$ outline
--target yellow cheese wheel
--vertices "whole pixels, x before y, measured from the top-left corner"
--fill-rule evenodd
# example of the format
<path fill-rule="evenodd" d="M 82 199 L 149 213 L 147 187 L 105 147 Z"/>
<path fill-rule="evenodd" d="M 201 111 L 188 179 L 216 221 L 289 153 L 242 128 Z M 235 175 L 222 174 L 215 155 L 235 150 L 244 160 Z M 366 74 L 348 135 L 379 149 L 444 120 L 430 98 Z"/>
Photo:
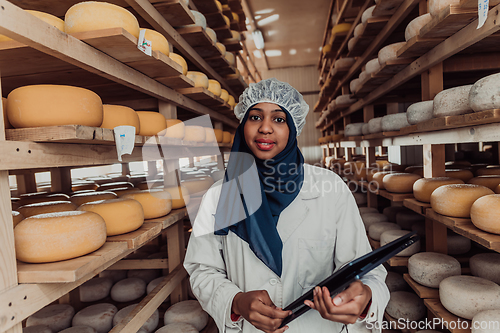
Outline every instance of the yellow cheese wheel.
<path fill-rule="evenodd" d="M 125 187 L 121 188 L 118 188 L 106 190 L 110 192 L 111 192 L 115 194 L 119 197 L 122 197 L 127 194 L 140 192 L 141 190 L 138 188 L 130 188 Z"/>
<path fill-rule="evenodd" d="M 227 26 L 231 25 L 230 24 L 230 19 L 225 15 L 223 15 L 223 18 Z"/>
<path fill-rule="evenodd" d="M 231 39 L 239 41 L 241 41 L 241 35 L 238 31 L 232 30 L 231 31 L 232 37 Z M 236 18 L 237 16 L 239 20 L 239 18 L 237 15 Z M 233 14 L 235 14 L 234 12 Z"/>
<path fill-rule="evenodd" d="M 103 200 L 107 200 L 117 198 L 117 196 L 115 193 L 107 191 L 102 191 L 100 192 L 91 192 L 75 194 L 71 196 L 71 202 L 77 206 L 79 206 L 88 202 L 91 202 Z"/>
<path fill-rule="evenodd" d="M 413 184 L 422 177 L 418 175 L 413 173 L 392 173 L 387 175 L 383 179 L 384 188 L 390 192 L 399 193 L 413 193 Z"/>
<path fill-rule="evenodd" d="M 226 52 L 224 58 L 225 56 L 225 58 L 228 62 L 230 65 L 234 67 L 235 65 L 235 58 L 234 54 L 230 52 Z"/>
<path fill-rule="evenodd" d="M 154 30 L 148 29 L 144 29 L 145 31 L 145 39 L 150 41 L 151 43 L 151 47 L 153 51 L 158 51 L 166 55 L 167 56 L 169 56 L 170 51 L 169 50 L 169 44 L 166 38 L 160 33 Z"/>
<path fill-rule="evenodd" d="M 221 1 L 215 0 L 215 3 L 219 11 L 222 11 L 223 9 L 223 7 L 221 3 L 219 2 Z"/>
<path fill-rule="evenodd" d="M 217 80 L 209 79 L 208 82 L 209 83 L 208 90 L 218 97 L 221 95 L 221 86 L 219 82 Z"/>
<path fill-rule="evenodd" d="M 72 211 L 38 215 L 26 218 L 17 225 L 14 229 L 14 233 L 16 256 L 18 260 L 31 263 L 38 263 L 51 262 L 65 260 L 81 256 L 99 249 L 106 242 L 106 225 L 102 217 L 92 212 Z"/>
<path fill-rule="evenodd" d="M 221 89 L 221 93 L 220 97 L 225 101 L 223 102 L 228 102 L 229 98 L 229 94 L 227 90 L 223 89 Z"/>
<path fill-rule="evenodd" d="M 221 142 L 226 143 L 230 143 L 231 141 L 231 133 L 226 131 L 223 131 L 223 141 Z"/>
<path fill-rule="evenodd" d="M 351 175 L 355 173 L 358 170 L 365 167 L 365 163 L 361 161 L 348 161 L 344 163 L 344 172 Z"/>
<path fill-rule="evenodd" d="M 226 49 L 225 45 L 221 44 L 223 43 L 218 42 L 217 41 L 216 46 L 224 57 L 225 53 L 226 55 Z"/>
<path fill-rule="evenodd" d="M 385 189 L 383 181 L 384 177 L 390 174 L 395 173 L 394 171 L 382 171 L 380 172 L 376 172 L 373 174 L 372 181 L 373 186 L 378 186 L 378 189 Z"/>
<path fill-rule="evenodd" d="M 166 137 L 174 138 L 183 139 L 185 135 L 185 125 L 181 120 L 175 119 L 166 119 L 166 124 L 167 128 L 165 136 Z"/>
<path fill-rule="evenodd" d="M 72 191 L 74 192 L 88 190 L 96 190 L 98 187 L 98 185 L 93 182 L 78 182 L 80 183 L 76 183 L 72 184 Z"/>
<path fill-rule="evenodd" d="M 133 188 L 134 186 L 132 183 L 128 182 L 113 182 L 109 183 L 105 183 L 100 185 L 99 184 L 98 191 L 106 191 L 110 189 L 120 188 L 125 187 L 129 188 Z"/>
<path fill-rule="evenodd" d="M 457 184 L 461 184 L 465 183 L 462 180 L 449 177 L 435 177 L 431 178 L 422 178 L 417 180 L 413 185 L 413 190 L 414 196 L 418 201 L 425 202 L 429 203 L 431 196 L 432 192 L 439 187 L 445 185 Z"/>
<path fill-rule="evenodd" d="M 233 12 L 232 11 L 232 16 L 234 21 L 237 23 L 239 22 L 239 17 L 237 13 Z"/>
<path fill-rule="evenodd" d="M 55 27 L 59 30 L 63 32 L 65 31 L 64 25 L 64 21 L 61 19 L 53 15 L 46 13 L 38 11 L 30 10 L 24 10 L 27 12 L 47 23 Z"/>
<path fill-rule="evenodd" d="M 349 23 L 342 23 L 335 25 L 331 30 L 331 36 L 334 36 L 338 33 L 345 32 L 349 31 L 352 25 Z"/>
<path fill-rule="evenodd" d="M 201 126 L 185 126 L 185 135 L 183 140 L 187 141 L 204 142 L 205 142 L 206 137 L 206 133 L 205 129 Z"/>
<path fill-rule="evenodd" d="M 163 188 L 164 186 L 164 181 L 161 179 L 158 179 L 154 180 L 147 180 L 142 182 L 137 185 L 137 188 L 141 190 L 146 190 L 156 188 Z"/>
<path fill-rule="evenodd" d="M 184 186 L 180 185 L 182 186 L 169 187 L 165 188 L 165 191 L 169 192 L 172 198 L 172 209 L 179 209 L 184 207 L 188 205 L 190 200 L 190 195 L 188 189 Z"/>
<path fill-rule="evenodd" d="M 140 130 L 139 135 L 148 136 L 159 135 L 159 133 L 166 129 L 166 119 L 163 115 L 158 112 L 148 111 L 136 111 L 140 121 Z"/>
<path fill-rule="evenodd" d="M 69 201 L 69 196 L 65 194 L 50 194 L 44 193 L 41 195 L 22 195 L 20 200 L 18 202 L 19 205 L 26 205 L 30 204 L 47 202 L 56 201 Z"/>
<path fill-rule="evenodd" d="M 439 214 L 454 217 L 459 217 L 468 218 L 470 215 L 470 210 L 473 203 L 480 197 L 495 193 L 490 189 L 484 186 L 469 184 L 457 184 L 453 185 L 444 185 L 438 188 L 432 193 L 430 202 L 433 210 Z"/>
<path fill-rule="evenodd" d="M 229 95 L 227 103 L 232 107 L 230 108 L 234 108 L 236 105 L 235 98 L 231 95 Z"/>
<path fill-rule="evenodd" d="M 215 31 L 212 29 L 207 27 L 206 30 L 207 35 L 209 36 L 213 43 L 217 43 L 217 37 Z"/>
<path fill-rule="evenodd" d="M 223 131 L 220 129 L 214 129 L 214 133 L 216 138 L 216 140 L 218 143 L 222 143 L 223 141 Z"/>
<path fill-rule="evenodd" d="M 463 169 L 446 169 L 445 174 L 446 177 L 449 177 L 462 180 L 465 182 L 467 182 L 474 177 L 473 173 L 469 170 Z"/>
<path fill-rule="evenodd" d="M 102 102 L 99 96 L 92 91 L 82 88 L 70 86 L 56 85 L 32 85 L 18 88 L 14 90 L 8 95 L 7 102 L 7 113 L 9 122 L 16 128 L 68 125 L 82 125 L 96 127 L 101 125 L 103 118 L 103 111 Z"/>
<path fill-rule="evenodd" d="M 4 119 L 4 128 L 7 129 L 13 128 L 8 119 L 7 112 L 7 98 L 2 97 L 2 107 Z"/>
<path fill-rule="evenodd" d="M 175 62 L 181 66 L 183 70 L 183 75 L 187 75 L 188 71 L 188 67 L 187 63 L 183 57 L 175 53 L 171 52 L 170 51 L 169 56 L 174 62 Z"/>
<path fill-rule="evenodd" d="M 126 194 L 122 197 L 136 200 L 140 202 L 143 208 L 144 212 L 144 219 L 150 219 L 157 218 L 168 214 L 172 208 L 172 198 L 169 192 L 162 190 L 154 190 L 150 191 L 147 190 L 138 192 Z"/>
<path fill-rule="evenodd" d="M 481 168 L 476 171 L 476 175 L 478 176 L 489 175 L 500 175 L 500 167 L 498 166 L 489 166 L 491 167 Z"/>
<path fill-rule="evenodd" d="M 25 205 L 18 208 L 18 210 L 23 216 L 28 217 L 34 216 L 34 215 L 51 213 L 58 212 L 71 211 L 76 210 L 77 206 L 69 201 L 50 201 L 48 202 L 42 202 Z"/>
<path fill-rule="evenodd" d="M 119 235 L 133 231 L 141 227 L 144 222 L 144 212 L 141 204 L 137 200 L 121 198 L 119 199 L 115 199 L 103 200 L 95 202 L 89 202 L 82 205 L 77 209 L 80 211 L 88 211 L 93 212 L 101 216 L 104 220 L 106 224 L 107 236 Z"/>
<path fill-rule="evenodd" d="M 15 210 L 12 210 L 13 225 L 14 227 L 19 223 L 25 218 L 21 213 Z"/>
<path fill-rule="evenodd" d="M 486 195 L 479 198 L 473 203 L 470 211 L 470 215 L 472 223 L 478 228 L 487 232 L 496 234 L 500 234 L 500 222 L 498 218 L 500 211 L 500 194 L 492 194 L 490 195 Z"/>
<path fill-rule="evenodd" d="M 207 176 L 208 177 L 203 177 L 184 180 L 180 184 L 185 187 L 188 191 L 191 197 L 195 197 L 204 195 L 204 194 L 214 183 L 213 179 L 211 177 Z"/>
<path fill-rule="evenodd" d="M 186 76 L 194 82 L 196 88 L 197 87 L 202 87 L 207 89 L 209 85 L 208 78 L 205 74 L 200 72 L 194 71 L 188 71 L 186 75 Z"/>
<path fill-rule="evenodd" d="M 485 186 L 495 191 L 495 190 L 500 183 L 500 175 L 483 175 L 485 176 L 480 176 L 472 178 L 467 182 L 470 184 L 480 185 Z"/>
<path fill-rule="evenodd" d="M 135 126 L 136 130 L 135 134 L 138 135 L 140 131 L 140 123 L 139 118 L 136 112 L 131 108 L 125 106 L 113 105 L 103 105 L 103 119 L 102 123 L 100 127 L 104 128 L 113 129 L 118 126 Z"/>
<path fill-rule="evenodd" d="M 78 3 L 69 8 L 65 16 L 65 32 L 69 34 L 73 33 L 121 27 L 139 39 L 139 33 L 140 31 L 139 24 L 135 16 L 127 10 L 119 6 L 105 2 L 88 1 Z"/>
<path fill-rule="evenodd" d="M 211 143 L 209 142 L 217 142 L 217 140 L 213 129 L 211 128 L 206 127 L 205 130 L 206 133 L 205 138 L 205 142 Z"/>

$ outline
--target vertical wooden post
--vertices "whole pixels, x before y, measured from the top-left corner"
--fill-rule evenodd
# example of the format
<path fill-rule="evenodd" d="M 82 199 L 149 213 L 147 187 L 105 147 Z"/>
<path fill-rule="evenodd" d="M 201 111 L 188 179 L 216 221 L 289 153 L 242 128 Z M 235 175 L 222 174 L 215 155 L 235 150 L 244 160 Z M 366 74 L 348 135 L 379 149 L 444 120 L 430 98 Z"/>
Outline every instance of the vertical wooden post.
<path fill-rule="evenodd" d="M 388 116 L 390 114 L 395 114 L 399 113 L 399 103 L 387 103 L 386 106 Z"/>
<path fill-rule="evenodd" d="M 217 166 L 219 170 L 224 170 L 224 152 L 220 152 L 220 154 L 216 156 Z M 221 122 L 214 122 L 213 127 L 214 125 L 214 129 L 218 129 L 223 130 L 223 123 Z"/>
<path fill-rule="evenodd" d="M 33 193 L 37 192 L 35 173 L 31 172 L 24 172 L 26 173 L 16 175 L 17 186 L 18 190 L 18 194 Z"/>
<path fill-rule="evenodd" d="M 71 193 L 72 191 L 71 173 L 71 169 L 67 167 L 61 168 L 50 168 L 51 178 L 51 191 L 54 192 Z"/>
<path fill-rule="evenodd" d="M 345 157 L 346 161 L 352 161 L 353 157 L 352 154 L 352 150 L 353 149 L 345 147 L 347 148 L 344 148 L 345 153 Z M 347 125 L 351 123 L 351 119 L 350 116 L 347 116 L 343 118 L 344 126 L 344 130 L 346 126 Z"/>
<path fill-rule="evenodd" d="M 185 253 L 185 247 L 184 234 L 183 221 L 179 221 L 166 229 L 167 241 L 167 251 L 169 267 L 169 272 L 172 272 L 178 265 L 182 265 L 184 259 Z M 187 282 L 185 279 L 182 284 L 173 291 L 170 296 L 171 303 L 174 304 L 180 301 L 187 299 Z"/>
<path fill-rule="evenodd" d="M 125 176 L 130 175 L 130 167 L 129 163 L 123 163 L 121 164 L 122 170 L 122 176 Z"/>

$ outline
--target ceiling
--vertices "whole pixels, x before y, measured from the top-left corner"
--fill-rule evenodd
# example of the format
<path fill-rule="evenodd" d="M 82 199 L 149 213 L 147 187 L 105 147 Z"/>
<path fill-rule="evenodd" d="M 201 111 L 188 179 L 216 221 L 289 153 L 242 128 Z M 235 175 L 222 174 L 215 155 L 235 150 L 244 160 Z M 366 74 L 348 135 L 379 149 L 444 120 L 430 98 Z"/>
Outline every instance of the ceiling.
<path fill-rule="evenodd" d="M 316 65 L 318 61 L 331 0 L 246 0 L 248 7 L 255 19 L 254 23 L 257 29 L 261 30 L 265 41 L 264 51 L 267 56 L 255 59 L 257 67 L 266 69 L 266 59 L 268 69 Z M 250 53 L 259 54 L 259 51 L 255 52 L 256 48 L 250 33 L 247 33 L 247 46 Z M 251 23 L 246 27 L 251 31 Z"/>

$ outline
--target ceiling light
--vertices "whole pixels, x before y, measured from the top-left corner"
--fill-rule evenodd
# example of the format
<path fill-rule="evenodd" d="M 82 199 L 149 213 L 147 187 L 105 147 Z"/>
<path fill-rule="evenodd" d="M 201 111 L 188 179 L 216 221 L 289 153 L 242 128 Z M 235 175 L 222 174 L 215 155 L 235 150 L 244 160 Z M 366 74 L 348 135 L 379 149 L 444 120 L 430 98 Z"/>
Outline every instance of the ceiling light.
<path fill-rule="evenodd" d="M 274 14 L 257 22 L 258 27 L 259 26 L 263 26 L 276 21 L 279 19 L 279 14 Z"/>
<path fill-rule="evenodd" d="M 255 47 L 260 50 L 264 48 L 264 41 L 262 33 L 260 30 L 254 30 L 252 33 L 253 41 L 254 39 Z"/>
<path fill-rule="evenodd" d="M 264 10 L 260 10 L 254 13 L 258 15 L 264 14 L 268 14 L 273 12 L 275 10 L 273 9 L 262 9 Z"/>
<path fill-rule="evenodd" d="M 266 56 L 269 57 L 275 57 L 283 55 L 281 54 L 283 53 L 279 50 L 266 50 L 265 53 Z"/>
<path fill-rule="evenodd" d="M 289 52 L 290 55 L 295 55 L 297 52 L 297 50 L 295 49 L 290 49 Z"/>
<path fill-rule="evenodd" d="M 267 35 L 270 36 L 274 35 L 279 31 L 275 30 L 269 30 L 268 32 L 267 30 Z"/>
<path fill-rule="evenodd" d="M 259 19 L 263 16 L 260 15 L 258 15 L 253 18 L 257 20 Z"/>

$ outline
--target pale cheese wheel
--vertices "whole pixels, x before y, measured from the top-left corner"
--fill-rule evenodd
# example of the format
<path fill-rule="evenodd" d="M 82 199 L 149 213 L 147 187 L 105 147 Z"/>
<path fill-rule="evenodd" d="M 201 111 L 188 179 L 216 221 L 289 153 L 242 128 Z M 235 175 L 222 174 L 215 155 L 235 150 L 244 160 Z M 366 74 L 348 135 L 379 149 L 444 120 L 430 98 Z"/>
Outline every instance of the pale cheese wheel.
<path fill-rule="evenodd" d="M 148 111 L 136 111 L 139 118 L 140 124 L 140 130 L 139 135 L 146 136 L 163 135 L 162 131 L 166 130 L 166 119 L 163 115 L 158 112 Z"/>
<path fill-rule="evenodd" d="M 194 326 L 199 332 L 207 325 L 208 321 L 208 315 L 202 308 L 198 301 L 194 300 L 189 300 L 187 301 L 182 301 L 175 304 L 166 310 L 164 317 L 164 321 L 165 325 L 173 323 L 177 323 L 181 322 L 190 324 Z"/>
<path fill-rule="evenodd" d="M 209 79 L 208 81 L 209 83 L 208 90 L 218 97 L 221 95 L 221 86 L 219 82 L 217 80 Z"/>
<path fill-rule="evenodd" d="M 396 223 L 397 221 L 397 214 L 401 212 L 406 212 L 409 210 L 405 207 L 399 206 L 391 206 L 384 208 L 384 209 L 382 213 L 386 216 L 387 216 L 387 220 L 390 222 Z"/>
<path fill-rule="evenodd" d="M 466 86 L 461 86 L 444 90 L 439 93 L 434 97 L 433 110 L 433 117 L 440 117 L 458 115 L 464 114 L 473 112 L 469 105 L 469 93 L 473 85 L 464 85 Z"/>
<path fill-rule="evenodd" d="M 197 11 L 193 10 L 191 10 L 191 12 L 193 15 L 195 19 L 195 21 L 194 26 L 198 26 L 203 28 L 204 29 L 208 28 L 207 27 L 207 24 L 205 16 L 201 13 Z M 193 25 L 189 25 L 187 26 L 191 26 Z"/>
<path fill-rule="evenodd" d="M 351 51 L 353 50 L 358 40 L 358 38 L 353 38 L 355 37 L 351 38 L 350 38 L 348 42 L 348 50 Z"/>
<path fill-rule="evenodd" d="M 206 132 L 204 127 L 200 126 L 190 125 L 192 126 L 185 126 L 185 135 L 183 140 L 188 141 L 201 142 L 205 142 L 206 136 Z"/>
<path fill-rule="evenodd" d="M 212 41 L 213 43 L 217 43 L 217 38 L 216 34 L 214 30 L 208 27 L 206 28 L 206 32 L 209 37 Z"/>
<path fill-rule="evenodd" d="M 372 207 L 360 207 L 358 208 L 360 215 L 362 215 L 368 213 L 379 213 L 377 209 Z"/>
<path fill-rule="evenodd" d="M 359 89 L 361 85 L 361 80 L 358 78 L 351 80 L 349 87 L 352 94 L 356 93 Z"/>
<path fill-rule="evenodd" d="M 459 5 L 460 1 L 461 0 L 429 0 L 428 3 L 428 8 L 429 12 L 433 17 L 437 17 L 442 10 L 451 5 Z"/>
<path fill-rule="evenodd" d="M 77 206 L 79 206 L 85 203 L 90 202 L 103 200 L 114 199 L 118 197 L 115 193 L 106 191 L 101 191 L 99 192 L 92 192 L 82 193 L 76 194 L 71 196 L 71 202 Z"/>
<path fill-rule="evenodd" d="M 204 128 L 206 133 L 205 136 L 205 142 L 210 143 L 216 143 L 217 141 L 215 134 L 212 128 L 206 127 Z"/>
<path fill-rule="evenodd" d="M 227 131 L 223 131 L 223 141 L 221 142 L 226 143 L 230 143 L 232 140 L 232 135 L 231 133 Z"/>
<path fill-rule="evenodd" d="M 146 282 L 139 278 L 134 277 L 130 278 L 124 279 L 115 283 L 111 289 L 110 294 L 112 299 L 117 302 L 129 302 L 137 299 L 144 295 L 146 290 Z"/>
<path fill-rule="evenodd" d="M 226 49 L 225 45 L 219 42 L 217 42 L 216 45 L 217 49 L 219 50 L 223 57 L 226 53 Z"/>
<path fill-rule="evenodd" d="M 384 117 L 376 117 L 378 118 L 373 118 L 369 120 L 368 124 L 370 133 L 375 134 L 373 133 L 378 133 L 382 132 L 382 118 Z"/>
<path fill-rule="evenodd" d="M 213 179 L 210 177 L 202 177 L 204 178 L 199 178 L 184 180 L 180 184 L 185 187 L 192 198 L 193 197 L 202 196 L 214 183 Z"/>
<path fill-rule="evenodd" d="M 100 300 L 109 296 L 111 289 L 113 285 L 113 281 L 111 278 L 103 277 L 97 277 L 99 278 L 94 278 L 86 282 L 79 287 L 79 294 L 81 302 L 91 302 L 95 301 Z"/>
<path fill-rule="evenodd" d="M 418 175 L 410 173 L 391 173 L 383 176 L 383 184 L 385 189 L 390 192 L 397 193 L 412 193 L 413 189 L 413 185 L 418 179 L 423 178 Z"/>
<path fill-rule="evenodd" d="M 185 123 L 178 119 L 166 119 L 166 124 L 167 128 L 166 130 L 165 137 L 175 138 L 179 139 L 183 139 L 185 135 Z"/>
<path fill-rule="evenodd" d="M 59 332 L 60 333 L 97 333 L 97 331 L 93 328 L 89 326 L 85 326 L 82 325 L 78 326 L 71 327 Z"/>
<path fill-rule="evenodd" d="M 458 255 L 466 253 L 470 251 L 471 247 L 471 243 L 470 239 L 460 235 L 452 233 L 447 234 L 447 244 L 448 254 L 453 255 Z"/>
<path fill-rule="evenodd" d="M 445 172 L 445 176 L 453 178 L 463 180 L 461 181 L 467 182 L 474 177 L 473 173 L 469 170 L 463 169 L 446 169 Z"/>
<path fill-rule="evenodd" d="M 78 209 L 80 211 L 90 211 L 98 214 L 105 220 L 107 232 L 107 236 L 119 235 L 133 231 L 141 227 L 144 222 L 144 212 L 141 203 L 135 200 L 123 198 L 111 199 L 94 202 L 88 202 L 81 205 Z"/>
<path fill-rule="evenodd" d="M 378 60 L 380 65 L 384 65 L 387 61 L 395 60 L 398 58 L 397 53 L 398 50 L 405 45 L 406 45 L 406 42 L 397 42 L 399 43 L 394 43 L 386 46 L 381 49 L 378 53 Z"/>
<path fill-rule="evenodd" d="M 363 24 L 366 23 L 369 18 L 373 17 L 373 12 L 376 6 L 374 5 L 364 11 L 361 18 L 361 21 Z"/>
<path fill-rule="evenodd" d="M 483 175 L 485 176 L 480 176 L 472 178 L 467 182 L 470 184 L 480 185 L 485 186 L 493 190 L 495 190 L 500 183 L 500 175 Z"/>
<path fill-rule="evenodd" d="M 471 333 L 500 333 L 500 309 L 493 310 L 488 310 L 482 311 L 474 315 L 472 319 Z"/>
<path fill-rule="evenodd" d="M 421 285 L 432 288 L 438 288 L 441 281 L 448 277 L 452 276 L 461 275 L 461 266 L 457 259 L 445 254 L 432 252 L 421 252 L 423 253 L 418 253 L 411 256 L 408 261 L 408 271 L 411 278 Z"/>
<path fill-rule="evenodd" d="M 119 281 L 127 278 L 127 270 L 106 270 L 99 273 L 99 277 L 104 278 L 110 278 L 113 282 L 113 284 Z"/>
<path fill-rule="evenodd" d="M 353 35 L 355 37 L 359 37 L 362 33 L 364 30 L 365 24 L 361 23 L 357 25 L 354 30 Z"/>
<path fill-rule="evenodd" d="M 500 108 L 499 86 L 500 78 L 500 74 L 494 74 L 485 77 L 477 81 L 472 87 L 469 94 L 469 104 L 472 110 L 476 112 L 486 110 L 492 109 L 496 109 Z"/>
<path fill-rule="evenodd" d="M 209 85 L 208 77 L 203 73 L 195 71 L 188 71 L 186 75 L 186 76 L 194 82 L 196 88 L 197 87 L 202 87 L 206 89 L 208 89 Z"/>
<path fill-rule="evenodd" d="M 133 193 L 129 193 L 123 196 L 123 198 L 133 199 L 139 201 L 143 208 L 144 212 L 144 219 L 151 219 L 156 218 L 167 215 L 171 211 L 172 207 L 172 202 L 170 193 L 166 191 L 162 190 L 152 190 L 150 191 L 147 190 Z"/>
<path fill-rule="evenodd" d="M 348 68 L 352 66 L 356 61 L 356 59 L 354 58 L 342 58 L 335 61 L 334 66 L 336 68 Z"/>
<path fill-rule="evenodd" d="M 65 31 L 64 25 L 64 21 L 61 19 L 53 15 L 46 13 L 38 11 L 32 10 L 24 10 L 27 12 L 47 23 L 55 27 L 59 30 L 63 32 Z"/>
<path fill-rule="evenodd" d="M 21 213 L 25 218 L 41 214 L 45 214 L 59 212 L 63 212 L 72 211 L 76 210 L 77 206 L 69 201 L 50 201 L 46 202 L 42 202 L 24 205 L 18 208 L 19 213 Z"/>
<path fill-rule="evenodd" d="M 180 185 L 182 186 L 169 187 L 164 189 L 165 191 L 169 192 L 172 198 L 172 209 L 179 209 L 184 207 L 188 205 L 190 200 L 190 195 L 188 189 L 184 186 Z"/>
<path fill-rule="evenodd" d="M 410 125 L 413 125 L 433 118 L 433 106 L 434 100 L 429 101 L 425 101 L 419 102 L 412 104 L 408 107 L 406 112 L 407 120 Z"/>
<path fill-rule="evenodd" d="M 382 117 L 381 123 L 382 131 L 386 132 L 391 131 L 398 131 L 402 128 L 406 127 L 411 125 L 408 122 L 406 112 L 402 113 L 399 113 L 386 115 Z"/>
<path fill-rule="evenodd" d="M 159 312 L 157 308 L 153 313 L 145 322 L 141 327 L 140 329 L 145 331 L 145 332 L 149 333 L 153 332 L 156 327 L 158 326 L 159 320 Z M 138 304 L 139 303 L 136 303 L 123 308 L 117 312 L 115 316 L 113 318 L 113 326 L 117 325 L 135 309 Z"/>
<path fill-rule="evenodd" d="M 355 201 L 358 206 L 362 206 L 367 204 L 367 195 L 364 193 L 360 193 L 354 192 L 353 194 Z"/>
<path fill-rule="evenodd" d="M 359 78 L 362 84 L 367 80 L 368 80 L 369 77 L 371 77 L 371 74 L 369 74 L 365 71 L 364 70 L 360 73 Z"/>
<path fill-rule="evenodd" d="M 95 127 L 99 127 L 103 120 L 103 109 L 102 102 L 99 96 L 90 90 L 78 87 L 58 85 L 30 85 L 17 88 L 10 92 L 7 98 L 7 115 L 10 123 L 16 128 L 70 125 L 81 125 Z"/>
<path fill-rule="evenodd" d="M 413 224 L 418 222 L 422 222 L 426 219 L 421 215 L 410 210 L 406 209 L 407 210 L 402 210 L 396 213 L 396 223 L 404 230 L 411 230 L 411 228 Z"/>
<path fill-rule="evenodd" d="M 166 38 L 160 33 L 154 30 L 148 29 L 142 29 L 145 30 L 145 39 L 151 42 L 151 47 L 153 51 L 158 51 L 166 55 L 167 56 L 169 56 L 170 51 L 169 46 L 169 44 Z"/>
<path fill-rule="evenodd" d="M 344 134 L 346 137 L 351 136 L 358 136 L 362 135 L 362 129 L 365 124 L 366 123 L 353 123 L 351 124 L 347 124 L 344 129 Z"/>
<path fill-rule="evenodd" d="M 138 116 L 136 112 L 131 108 L 123 106 L 115 105 L 103 105 L 103 119 L 102 123 L 100 127 L 103 128 L 113 129 L 118 126 L 133 126 L 136 128 L 135 135 L 139 134 L 140 130 L 140 121 Z"/>
<path fill-rule="evenodd" d="M 440 282 L 439 289 L 439 295 L 442 305 L 450 312 L 460 317 L 471 320 L 477 313 L 486 310 L 500 309 L 500 286 L 488 280 L 479 277 L 462 275 L 449 277 Z"/>
<path fill-rule="evenodd" d="M 141 269 L 139 270 L 129 270 L 127 273 L 127 277 L 130 278 L 138 278 L 142 280 L 146 283 L 146 285 L 156 278 L 160 276 L 160 271 L 157 269 Z M 151 260 L 150 256 L 147 257 Z"/>
<path fill-rule="evenodd" d="M 413 188 L 413 192 L 414 196 L 418 201 L 430 203 L 431 194 L 434 192 L 433 191 L 441 186 L 446 185 L 457 184 L 461 184 L 465 183 L 462 180 L 449 177 L 435 177 L 431 178 L 423 178 L 419 179 L 414 183 Z"/>
<path fill-rule="evenodd" d="M 427 314 L 427 309 L 422 298 L 411 292 L 403 291 L 394 291 L 396 292 L 391 292 L 389 301 L 386 308 L 386 312 L 393 318 L 397 320 L 402 319 L 410 321 L 416 321 L 421 319 Z"/>
<path fill-rule="evenodd" d="M 500 208 L 500 194 L 492 194 L 490 195 L 486 195 L 477 199 L 472 205 L 470 212 L 471 220 L 474 225 L 479 229 L 483 230 L 487 232 L 496 234 L 500 234 L 500 224 L 498 220 L 498 215 Z"/>
<path fill-rule="evenodd" d="M 389 292 L 400 291 L 405 291 L 409 289 L 408 285 L 404 279 L 403 275 L 395 272 L 389 271 L 388 270 L 385 282 L 389 290 Z"/>
<path fill-rule="evenodd" d="M 500 175 L 500 167 L 496 166 L 489 166 L 485 168 L 480 168 L 477 170 L 476 171 L 476 176 L 495 175 Z"/>
<path fill-rule="evenodd" d="M 390 222 L 378 222 L 370 225 L 368 229 L 368 231 L 370 238 L 375 239 L 373 240 L 379 241 L 382 233 L 388 230 L 401 230 L 400 226 L 394 223 Z"/>
<path fill-rule="evenodd" d="M 216 140 L 218 143 L 222 143 L 223 141 L 223 131 L 220 129 L 214 129 L 214 133 L 216 138 Z"/>
<path fill-rule="evenodd" d="M 152 292 L 159 284 L 165 280 L 165 278 L 166 277 L 162 276 L 151 281 L 147 284 L 146 293 L 148 294 Z M 167 298 L 168 300 L 168 297 Z"/>
<path fill-rule="evenodd" d="M 365 226 L 365 229 L 368 231 L 372 224 L 383 222 L 388 222 L 387 218 L 384 214 L 376 213 L 366 213 L 361 215 L 362 220 Z"/>
<path fill-rule="evenodd" d="M 492 190 L 484 186 L 469 184 L 455 184 L 451 185 L 444 185 L 436 189 L 431 195 L 431 199 L 430 201 L 432 209 L 439 214 L 454 217 L 459 217 L 468 218 L 470 215 L 470 211 L 473 204 L 476 200 L 485 195 L 494 194 Z"/>
<path fill-rule="evenodd" d="M 380 245 L 383 246 L 409 233 L 410 233 L 410 231 L 404 230 L 387 230 L 381 234 L 380 241 Z M 395 255 L 398 256 L 411 256 L 420 251 L 420 248 L 421 244 L 419 239 L 418 241 L 402 251 Z"/>
<path fill-rule="evenodd" d="M 500 253 L 480 253 L 473 256 L 469 259 L 469 266 L 471 270 L 471 274 L 475 276 L 480 277 L 499 284 L 500 282 Z"/>
<path fill-rule="evenodd" d="M 367 135 L 371 133 L 369 131 L 369 127 L 368 123 L 365 123 L 362 128 L 362 133 L 363 135 Z"/>
<path fill-rule="evenodd" d="M 107 303 L 100 303 L 93 305 L 89 306 L 79 311 L 73 318 L 72 322 L 72 326 L 89 326 L 95 329 L 99 333 L 106 333 L 110 331 L 113 326 L 113 318 L 118 311 L 117 307 L 115 305 Z"/>
<path fill-rule="evenodd" d="M 182 71 L 183 75 L 187 75 L 188 71 L 188 67 L 187 63 L 183 57 L 175 53 L 171 52 L 169 54 L 169 58 L 171 59 L 182 67 Z"/>
<path fill-rule="evenodd" d="M 32 325 L 34 326 L 29 326 L 25 327 L 22 329 L 22 333 L 53 333 L 53 332 L 48 326 L 44 325 Z M 62 332 L 66 331 L 67 330 L 63 330 Z"/>
<path fill-rule="evenodd" d="M 177 322 L 179 323 L 172 323 L 164 326 L 157 330 L 155 333 L 198 333 L 199 331 L 197 328 L 190 324 L 181 322 Z"/>
<path fill-rule="evenodd" d="M 234 54 L 230 52 L 226 52 L 224 56 L 226 60 L 227 60 L 230 65 L 234 67 L 236 63 L 235 56 Z"/>
<path fill-rule="evenodd" d="M 47 306 L 36 312 L 32 315 L 27 318 L 26 325 L 28 327 L 38 325 L 44 325 L 50 328 L 54 332 L 58 332 L 62 330 L 71 326 L 72 319 L 75 314 L 75 310 L 71 305 L 67 304 L 53 304 Z"/>
<path fill-rule="evenodd" d="M 18 211 L 12 210 L 13 225 L 14 227 L 24 219 L 25 217 L 20 213 Z"/>
<path fill-rule="evenodd" d="M 418 35 L 422 27 L 423 27 L 431 21 L 432 17 L 430 13 L 426 13 L 417 17 L 411 21 L 410 22 L 407 26 L 405 30 L 405 40 L 408 41 L 414 37 Z"/>
<path fill-rule="evenodd" d="M 223 89 L 221 89 L 221 93 L 220 98 L 224 100 L 224 102 L 228 102 L 229 98 L 229 94 L 227 90 Z"/>
<path fill-rule="evenodd" d="M 395 173 L 394 171 L 381 171 L 373 174 L 372 185 L 373 185 L 379 189 L 385 189 L 383 180 L 385 177 L 386 176 L 390 174 Z"/>
<path fill-rule="evenodd" d="M 65 32 L 69 34 L 81 32 L 121 27 L 139 39 L 139 24 L 135 16 L 125 9 L 119 6 L 110 3 L 91 1 L 87 1 L 78 3 L 69 8 L 65 15 Z"/>
<path fill-rule="evenodd" d="M 371 74 L 377 72 L 381 67 L 381 66 L 378 59 L 378 57 L 367 62 L 365 66 L 365 71 L 367 74 Z"/>

